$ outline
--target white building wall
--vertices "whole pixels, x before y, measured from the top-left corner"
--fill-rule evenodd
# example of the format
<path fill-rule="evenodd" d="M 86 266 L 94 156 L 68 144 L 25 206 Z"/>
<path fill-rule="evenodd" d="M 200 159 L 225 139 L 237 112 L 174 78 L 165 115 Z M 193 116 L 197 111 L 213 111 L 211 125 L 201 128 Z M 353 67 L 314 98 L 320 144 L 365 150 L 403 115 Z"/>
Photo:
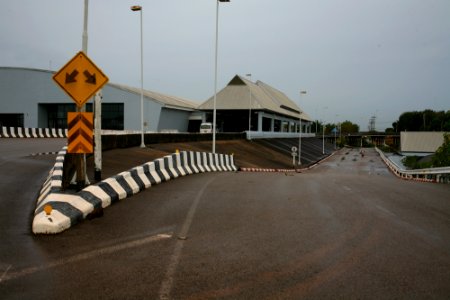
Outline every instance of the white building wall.
<path fill-rule="evenodd" d="M 133 93 L 114 87 L 106 85 L 102 90 L 103 98 L 103 102 L 108 103 L 124 103 L 124 130 L 141 130 L 141 112 L 140 114 L 141 106 L 141 95 Z M 144 124 L 148 124 L 144 128 L 145 131 L 157 131 L 157 125 L 159 121 L 162 105 L 160 103 L 153 101 L 148 98 L 144 97 Z"/>
<path fill-rule="evenodd" d="M 38 104 L 74 104 L 73 100 L 52 80 L 53 72 L 42 70 L 19 68 L 0 67 L 0 113 L 24 113 L 24 127 L 47 127 L 47 117 L 45 109 Z M 189 112 L 173 110 L 168 109 L 167 112 L 162 111 L 163 104 L 148 98 L 144 97 L 144 121 L 147 125 L 144 129 L 147 131 L 159 131 L 161 124 L 162 129 L 176 129 L 182 131 L 187 131 Z M 140 94 L 133 93 L 107 84 L 102 90 L 103 98 L 102 103 L 124 103 L 124 130 L 141 130 L 141 113 Z"/>
<path fill-rule="evenodd" d="M 71 103 L 67 95 L 53 82 L 52 77 L 53 73 L 49 71 L 22 69 L 20 68 L 1 68 L 0 69 L 0 113 L 24 113 L 24 127 L 38 127 L 38 103 Z"/>
<path fill-rule="evenodd" d="M 158 125 L 158 131 L 171 130 L 175 130 L 179 132 L 187 132 L 188 130 L 189 117 L 191 113 L 190 111 L 175 110 L 171 109 L 163 108 L 161 111 L 161 116 L 160 121 Z"/>

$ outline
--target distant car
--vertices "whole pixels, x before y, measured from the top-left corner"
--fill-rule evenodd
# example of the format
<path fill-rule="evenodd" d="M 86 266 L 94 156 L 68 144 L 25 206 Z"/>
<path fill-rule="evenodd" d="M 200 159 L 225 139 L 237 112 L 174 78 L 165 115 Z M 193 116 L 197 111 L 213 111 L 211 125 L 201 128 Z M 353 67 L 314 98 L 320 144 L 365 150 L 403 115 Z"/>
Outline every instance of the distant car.
<path fill-rule="evenodd" d="M 200 133 L 211 133 L 213 132 L 213 128 L 212 123 L 202 123 L 200 127 Z"/>

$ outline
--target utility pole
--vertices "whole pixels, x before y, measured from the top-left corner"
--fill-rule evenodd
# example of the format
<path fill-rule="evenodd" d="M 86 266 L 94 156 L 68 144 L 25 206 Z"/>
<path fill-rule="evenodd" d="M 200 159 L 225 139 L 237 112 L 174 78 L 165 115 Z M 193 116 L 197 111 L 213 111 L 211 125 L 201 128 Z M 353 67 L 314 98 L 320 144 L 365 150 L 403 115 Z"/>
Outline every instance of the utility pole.
<path fill-rule="evenodd" d="M 101 132 L 101 108 L 102 90 L 99 90 L 94 97 L 94 162 L 94 179 L 97 181 L 101 181 L 102 161 L 102 155 Z M 82 40 L 82 50 L 87 56 L 88 48 L 88 12 L 89 0 L 84 0 L 84 16 Z M 86 181 L 83 185 L 90 183 L 87 177 L 86 166 L 86 155 L 82 153 L 83 159 L 83 174 L 76 177 L 81 178 L 85 177 Z M 85 111 L 85 106 L 84 106 L 81 111 Z"/>
<path fill-rule="evenodd" d="M 301 114 L 303 113 L 301 107 L 301 99 L 302 95 L 306 95 L 308 91 L 302 90 L 300 92 L 299 115 L 299 140 L 298 157 L 298 165 L 301 165 L 301 157 L 302 151 L 301 147 L 302 147 L 301 143 L 302 135 L 302 123 Z"/>
<path fill-rule="evenodd" d="M 87 175 L 86 168 L 86 154 L 76 154 L 76 175 L 77 189 L 81 189 L 85 187 L 89 182 Z M 87 30 L 88 26 L 88 6 L 89 2 L 88 0 L 84 0 L 84 18 L 83 22 L 82 43 L 82 51 L 87 55 L 88 32 Z M 85 104 L 80 108 L 77 107 L 77 112 L 86 112 Z"/>

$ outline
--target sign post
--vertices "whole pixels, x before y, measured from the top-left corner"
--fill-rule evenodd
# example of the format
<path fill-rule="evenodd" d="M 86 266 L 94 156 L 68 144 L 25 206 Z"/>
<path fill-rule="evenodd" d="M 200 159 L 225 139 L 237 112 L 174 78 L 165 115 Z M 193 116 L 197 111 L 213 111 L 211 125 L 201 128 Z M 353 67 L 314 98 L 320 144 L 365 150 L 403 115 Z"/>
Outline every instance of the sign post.
<path fill-rule="evenodd" d="M 293 167 L 295 170 L 295 159 L 297 155 L 297 149 L 298 151 L 297 147 L 293 146 L 291 149 L 292 153 L 291 153 L 293 160 Z"/>
<path fill-rule="evenodd" d="M 92 115 L 82 115 L 80 111 L 83 105 L 98 91 L 108 82 L 108 78 L 89 58 L 83 51 L 80 51 L 53 76 L 53 80 L 59 85 L 76 104 L 78 113 L 77 117 L 72 117 L 76 121 L 70 122 L 68 117 L 68 123 L 73 126 L 69 128 L 69 132 L 74 126 L 73 136 L 69 137 L 69 148 L 68 153 L 75 153 L 80 154 L 76 160 L 77 168 L 77 185 L 80 188 L 85 186 L 85 162 L 83 158 L 85 153 L 93 153 L 92 144 L 92 125 L 88 124 L 93 124 Z M 76 146 L 71 147 L 72 142 Z M 75 149 L 73 152 L 69 149 Z"/>
<path fill-rule="evenodd" d="M 95 138 L 94 143 L 95 147 L 94 151 L 94 180 L 97 182 L 101 181 L 102 175 L 101 177 L 102 165 L 102 151 L 101 128 L 101 103 L 102 95 L 101 91 L 96 93 L 94 100 L 94 109 L 95 113 L 94 118 L 94 129 L 95 127 L 94 138 Z"/>

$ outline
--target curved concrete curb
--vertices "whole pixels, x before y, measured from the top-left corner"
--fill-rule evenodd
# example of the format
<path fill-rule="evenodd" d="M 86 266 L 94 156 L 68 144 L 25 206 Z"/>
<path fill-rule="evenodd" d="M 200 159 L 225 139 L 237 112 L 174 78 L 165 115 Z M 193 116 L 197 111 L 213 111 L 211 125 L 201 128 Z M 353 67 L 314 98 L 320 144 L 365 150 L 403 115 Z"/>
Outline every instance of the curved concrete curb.
<path fill-rule="evenodd" d="M 39 203 L 47 196 L 52 193 L 57 193 L 61 191 L 62 187 L 62 181 L 63 169 L 64 159 L 67 152 L 67 146 L 65 146 L 57 154 L 55 165 L 53 166 L 49 172 L 49 174 L 41 189 L 40 194 L 37 201 Z"/>
<path fill-rule="evenodd" d="M 253 168 L 241 167 L 239 170 L 243 172 L 265 172 L 286 173 L 300 173 L 303 171 L 309 170 L 313 168 L 322 163 L 335 154 L 335 152 L 333 152 L 312 165 L 309 166 L 304 168 L 292 169 L 284 169 L 264 168 Z"/>
<path fill-rule="evenodd" d="M 243 172 L 266 172 L 283 173 L 287 173 L 296 172 L 301 170 L 303 169 L 282 169 L 264 168 L 251 168 L 241 167 L 239 170 Z"/>
<path fill-rule="evenodd" d="M 418 173 L 415 176 L 411 174 L 407 174 L 408 170 L 403 170 L 401 169 L 384 154 L 381 150 L 376 147 L 375 148 L 375 149 L 380 156 L 382 160 L 386 165 L 392 174 L 397 177 L 404 180 L 409 180 L 421 182 L 433 183 L 437 183 L 439 182 L 436 178 L 430 179 L 423 177 L 419 177 Z M 425 176 L 427 175 L 425 172 L 420 176 Z M 410 170 L 413 171 L 415 170 Z"/>
<path fill-rule="evenodd" d="M 44 184 L 37 202 L 32 228 L 34 234 L 53 234 L 61 232 L 67 229 L 86 218 L 89 214 L 106 207 L 113 203 L 138 193 L 143 190 L 159 183 L 180 177 L 196 173 L 218 171 L 237 171 L 232 155 L 217 154 L 201 152 L 184 151 L 166 156 L 144 164 L 90 186 L 75 194 L 67 194 L 61 193 L 62 167 L 65 153 L 65 149 L 57 159 L 57 165 L 50 171 L 49 176 Z M 54 208 L 48 216 L 44 209 L 47 204 Z"/>
<path fill-rule="evenodd" d="M 67 138 L 67 129 L 43 128 L 33 128 L 11 127 L 7 127 L 3 126 L 0 132 L 0 137 L 7 138 Z"/>

